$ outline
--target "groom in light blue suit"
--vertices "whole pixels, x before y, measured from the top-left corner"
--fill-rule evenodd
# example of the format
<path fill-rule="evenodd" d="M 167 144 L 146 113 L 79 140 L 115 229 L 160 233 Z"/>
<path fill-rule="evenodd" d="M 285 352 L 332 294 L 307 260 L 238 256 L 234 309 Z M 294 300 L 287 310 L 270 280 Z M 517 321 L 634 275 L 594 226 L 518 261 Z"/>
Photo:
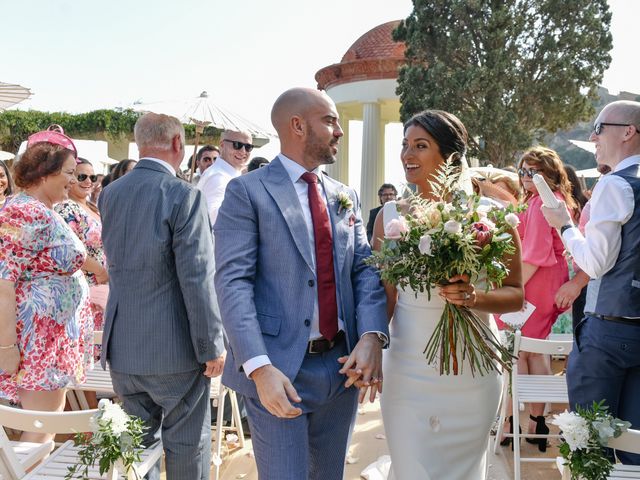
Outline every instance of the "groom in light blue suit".
<path fill-rule="evenodd" d="M 216 290 L 229 345 L 223 383 L 245 396 L 260 480 L 342 479 L 348 439 L 359 396 L 362 402 L 367 393 L 371 399 L 382 387 L 381 349 L 388 343 L 385 294 L 377 272 L 363 262 L 370 254 L 355 192 L 319 171 L 320 165 L 334 163 L 339 138 L 343 135 L 335 105 L 326 94 L 316 90 L 297 88 L 283 93 L 273 105 L 272 121 L 281 141 L 281 154 L 268 166 L 229 182 L 215 226 Z M 336 283 L 328 292 L 334 303 L 332 320 L 337 323 L 337 334 L 326 334 L 327 291 L 325 282 L 327 270 Z M 317 257 L 318 242 L 328 245 L 329 250 Z M 318 218 L 324 218 L 326 230 L 319 229 Z M 310 182 L 308 171 L 316 175 L 317 184 Z"/>

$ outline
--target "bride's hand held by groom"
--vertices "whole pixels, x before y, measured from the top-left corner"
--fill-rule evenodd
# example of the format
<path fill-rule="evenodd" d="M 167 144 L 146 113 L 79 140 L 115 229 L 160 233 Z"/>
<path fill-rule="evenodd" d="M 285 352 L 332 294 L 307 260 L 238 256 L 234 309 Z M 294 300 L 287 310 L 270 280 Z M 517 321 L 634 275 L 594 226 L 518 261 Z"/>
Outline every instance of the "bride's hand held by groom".
<path fill-rule="evenodd" d="M 261 404 L 273 415 L 280 418 L 294 418 L 302 414 L 301 408 L 292 406 L 290 400 L 298 404 L 302 401 L 289 379 L 278 369 L 272 365 L 268 364 L 258 368 L 251 373 L 250 378 L 254 381 Z"/>
<path fill-rule="evenodd" d="M 362 336 L 349 356 L 340 357 L 338 360 L 343 366 L 339 372 L 347 376 L 345 384 L 346 389 L 352 386 L 360 389 L 359 394 L 359 403 L 363 403 L 369 390 L 369 402 L 375 402 L 376 393 L 382 392 L 382 344 L 376 333 L 367 333 Z"/>

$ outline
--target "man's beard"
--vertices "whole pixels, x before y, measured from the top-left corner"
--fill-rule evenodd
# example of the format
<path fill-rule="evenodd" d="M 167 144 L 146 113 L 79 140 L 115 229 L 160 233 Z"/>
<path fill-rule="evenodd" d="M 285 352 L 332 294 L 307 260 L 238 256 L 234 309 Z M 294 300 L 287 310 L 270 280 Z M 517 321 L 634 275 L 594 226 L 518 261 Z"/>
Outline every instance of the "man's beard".
<path fill-rule="evenodd" d="M 305 145 L 304 152 L 305 157 L 313 159 L 319 162 L 320 165 L 327 164 L 332 164 L 336 162 L 336 156 L 331 152 L 331 147 L 338 144 L 337 139 L 329 144 L 329 145 L 322 143 L 311 127 L 309 130 L 308 140 Z"/>

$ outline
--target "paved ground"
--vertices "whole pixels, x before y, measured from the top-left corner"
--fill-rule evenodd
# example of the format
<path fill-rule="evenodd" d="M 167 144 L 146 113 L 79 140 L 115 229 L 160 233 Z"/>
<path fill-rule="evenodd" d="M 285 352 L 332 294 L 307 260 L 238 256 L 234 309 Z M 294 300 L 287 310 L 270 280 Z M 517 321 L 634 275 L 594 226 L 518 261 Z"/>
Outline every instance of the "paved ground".
<path fill-rule="evenodd" d="M 378 401 L 373 404 L 367 404 L 360 412 L 350 448 L 350 459 L 353 463 L 347 465 L 345 480 L 360 480 L 360 472 L 370 463 L 374 461 L 380 456 L 388 453 Z M 258 480 L 254 459 L 251 454 L 251 444 L 249 440 L 244 449 L 235 451 L 226 456 L 221 468 L 221 480 Z M 490 463 L 488 480 L 508 480 L 513 478 L 513 468 L 512 453 L 509 447 L 499 447 L 497 454 L 490 454 Z M 560 475 L 552 463 L 523 463 L 522 480 L 548 480 L 559 479 Z M 548 448 L 546 454 L 540 454 L 535 446 L 522 442 L 522 456 L 543 456 L 554 458 L 558 455 L 555 445 L 557 441 L 552 441 L 552 447 Z M 553 404 L 552 413 L 563 411 L 566 406 Z M 527 416 L 523 412 L 521 416 L 523 425 Z"/>

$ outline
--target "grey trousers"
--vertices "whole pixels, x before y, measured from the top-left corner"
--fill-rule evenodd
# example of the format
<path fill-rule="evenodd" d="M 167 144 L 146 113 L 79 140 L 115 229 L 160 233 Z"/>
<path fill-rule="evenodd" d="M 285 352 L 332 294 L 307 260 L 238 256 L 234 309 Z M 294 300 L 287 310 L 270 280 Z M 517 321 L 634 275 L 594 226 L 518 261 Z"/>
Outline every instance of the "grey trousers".
<path fill-rule="evenodd" d="M 210 404 L 210 379 L 203 375 L 203 368 L 195 371 L 164 375 L 135 375 L 116 372 L 111 369 L 111 374 L 114 391 L 122 401 L 126 412 L 141 418 L 148 427 L 145 437 L 145 444 L 148 445 L 161 438 L 165 455 L 166 480 L 207 480 L 210 476 L 211 442 Z M 149 480 L 158 480 L 160 476 L 160 462 L 146 475 Z"/>

